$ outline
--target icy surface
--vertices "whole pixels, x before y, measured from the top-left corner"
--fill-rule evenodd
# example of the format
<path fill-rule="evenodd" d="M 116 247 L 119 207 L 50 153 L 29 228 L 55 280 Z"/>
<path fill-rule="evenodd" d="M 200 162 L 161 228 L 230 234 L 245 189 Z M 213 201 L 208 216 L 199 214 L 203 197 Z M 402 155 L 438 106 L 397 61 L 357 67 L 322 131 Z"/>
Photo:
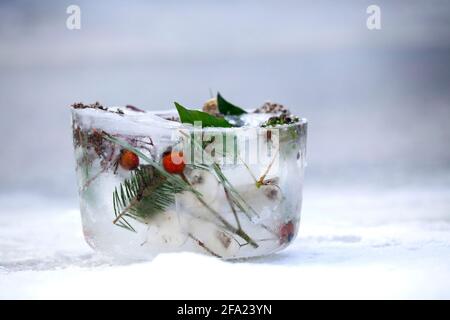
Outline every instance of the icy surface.
<path fill-rule="evenodd" d="M 306 190 L 300 235 L 288 249 L 276 255 L 240 262 L 225 262 L 204 256 L 185 253 L 160 255 L 150 262 L 122 264 L 95 254 L 85 243 L 82 236 L 79 213 L 77 208 L 36 197 L 18 195 L 0 197 L 2 211 L 0 215 L 0 298 L 229 298 L 450 298 L 450 193 L 442 190 L 401 190 L 360 192 L 353 190 L 347 192 Z"/>

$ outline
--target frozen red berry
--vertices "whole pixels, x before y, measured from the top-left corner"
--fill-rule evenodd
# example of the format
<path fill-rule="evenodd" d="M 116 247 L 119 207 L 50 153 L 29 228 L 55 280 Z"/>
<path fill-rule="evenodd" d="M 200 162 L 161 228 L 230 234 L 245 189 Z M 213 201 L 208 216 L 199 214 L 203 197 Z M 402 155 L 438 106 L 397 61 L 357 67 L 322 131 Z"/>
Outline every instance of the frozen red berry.
<path fill-rule="evenodd" d="M 173 152 L 168 153 L 163 156 L 162 163 L 165 170 L 170 173 L 175 174 L 182 174 L 185 168 L 185 161 L 183 156 L 183 152 L 171 151 Z"/>
<path fill-rule="evenodd" d="M 294 223 L 291 221 L 289 221 L 281 226 L 279 233 L 280 239 L 281 242 L 284 243 L 290 242 L 294 238 L 295 228 Z"/>
<path fill-rule="evenodd" d="M 127 170 L 135 170 L 139 165 L 139 158 L 136 154 L 131 151 L 127 150 L 122 150 L 119 161 L 120 166 L 124 169 Z"/>

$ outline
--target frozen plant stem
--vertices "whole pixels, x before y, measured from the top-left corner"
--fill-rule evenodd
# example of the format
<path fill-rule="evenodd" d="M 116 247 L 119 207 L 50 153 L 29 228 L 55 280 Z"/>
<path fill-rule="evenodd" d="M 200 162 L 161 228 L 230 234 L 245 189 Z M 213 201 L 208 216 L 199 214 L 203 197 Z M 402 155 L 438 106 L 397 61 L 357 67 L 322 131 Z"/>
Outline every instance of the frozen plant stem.
<path fill-rule="evenodd" d="M 256 182 L 258 181 L 256 177 L 251 170 L 247 163 L 241 158 L 239 154 L 237 156 L 239 160 L 240 160 L 251 176 L 255 181 Z"/>
<path fill-rule="evenodd" d="M 117 223 L 127 212 L 129 210 L 138 203 L 138 201 L 137 199 L 133 199 L 133 201 L 132 201 L 122 210 L 113 221 L 113 224 L 117 224 Z"/>
<path fill-rule="evenodd" d="M 250 215 L 248 214 L 248 210 L 252 211 L 255 216 L 259 217 L 259 215 L 245 200 L 236 190 L 231 184 L 222 172 L 219 166 L 215 163 L 213 166 L 213 168 L 217 176 L 220 180 L 223 185 L 226 186 L 227 190 L 229 189 L 229 193 L 230 197 L 231 195 L 237 199 L 235 200 L 233 199 L 234 202 L 239 208 L 242 212 L 246 214 L 249 219 L 250 219 Z M 239 203 L 240 200 L 248 208 L 246 209 L 240 204 Z"/>
<path fill-rule="evenodd" d="M 260 178 L 256 183 L 257 187 L 259 187 L 264 184 L 264 181 L 275 161 L 278 154 L 279 149 L 278 148 L 271 162 L 268 166 L 263 174 Z"/>
<path fill-rule="evenodd" d="M 237 225 L 238 229 L 241 229 L 241 226 L 240 221 L 237 214 L 236 210 L 231 200 L 230 195 L 226 187 L 224 185 L 224 190 L 226 197 L 227 200 L 229 204 L 235 218 Z"/>
<path fill-rule="evenodd" d="M 220 258 L 222 258 L 223 257 L 219 255 L 206 246 L 205 244 L 190 233 L 187 235 L 192 239 L 201 247 L 209 253 L 214 256 Z"/>
<path fill-rule="evenodd" d="M 255 248 L 257 248 L 260 246 L 240 227 L 237 228 L 232 225 L 220 215 L 220 213 L 215 210 L 211 207 L 203 200 L 201 196 L 195 194 L 199 202 L 209 210 L 224 226 L 226 228 L 231 232 L 237 235 L 246 241 Z M 182 179 L 188 184 L 192 187 L 192 186 L 184 174 L 181 174 Z"/>
<path fill-rule="evenodd" d="M 92 177 L 86 181 L 82 188 L 82 191 L 85 191 L 93 181 L 97 179 L 100 175 L 107 171 L 108 167 L 106 167 L 104 168 Z"/>

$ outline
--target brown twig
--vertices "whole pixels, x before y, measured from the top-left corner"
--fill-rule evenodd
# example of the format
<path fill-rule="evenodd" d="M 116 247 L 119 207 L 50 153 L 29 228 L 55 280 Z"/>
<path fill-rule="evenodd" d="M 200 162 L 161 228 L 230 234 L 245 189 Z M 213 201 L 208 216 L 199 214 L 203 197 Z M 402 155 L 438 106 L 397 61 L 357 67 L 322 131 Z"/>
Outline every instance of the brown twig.
<path fill-rule="evenodd" d="M 117 223 L 127 212 L 129 210 L 138 203 L 138 200 L 136 198 L 131 201 L 130 202 L 120 213 L 113 221 L 113 224 L 117 224 Z"/>
<path fill-rule="evenodd" d="M 192 239 L 201 247 L 206 251 L 212 255 L 219 258 L 221 258 L 223 257 L 216 253 L 205 245 L 205 244 L 190 233 L 187 235 Z"/>

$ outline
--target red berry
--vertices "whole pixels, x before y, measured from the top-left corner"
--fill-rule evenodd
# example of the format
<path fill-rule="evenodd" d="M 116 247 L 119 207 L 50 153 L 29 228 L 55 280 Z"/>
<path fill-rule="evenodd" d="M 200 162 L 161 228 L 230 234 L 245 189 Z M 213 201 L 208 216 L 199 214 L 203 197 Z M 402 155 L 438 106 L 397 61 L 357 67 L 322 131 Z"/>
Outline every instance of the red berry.
<path fill-rule="evenodd" d="M 127 170 L 132 170 L 136 169 L 139 165 L 139 158 L 136 154 L 131 151 L 127 150 L 122 150 L 119 161 L 120 166 L 124 169 Z"/>
<path fill-rule="evenodd" d="M 289 221 L 289 222 L 281 226 L 279 233 L 280 235 L 280 241 L 283 243 L 289 242 L 293 239 L 295 230 L 295 227 L 292 221 Z"/>
<path fill-rule="evenodd" d="M 185 165 L 184 157 L 183 156 L 183 152 L 179 152 L 173 151 L 163 156 L 162 163 L 165 170 L 170 173 L 175 174 L 180 174 L 184 171 Z"/>

